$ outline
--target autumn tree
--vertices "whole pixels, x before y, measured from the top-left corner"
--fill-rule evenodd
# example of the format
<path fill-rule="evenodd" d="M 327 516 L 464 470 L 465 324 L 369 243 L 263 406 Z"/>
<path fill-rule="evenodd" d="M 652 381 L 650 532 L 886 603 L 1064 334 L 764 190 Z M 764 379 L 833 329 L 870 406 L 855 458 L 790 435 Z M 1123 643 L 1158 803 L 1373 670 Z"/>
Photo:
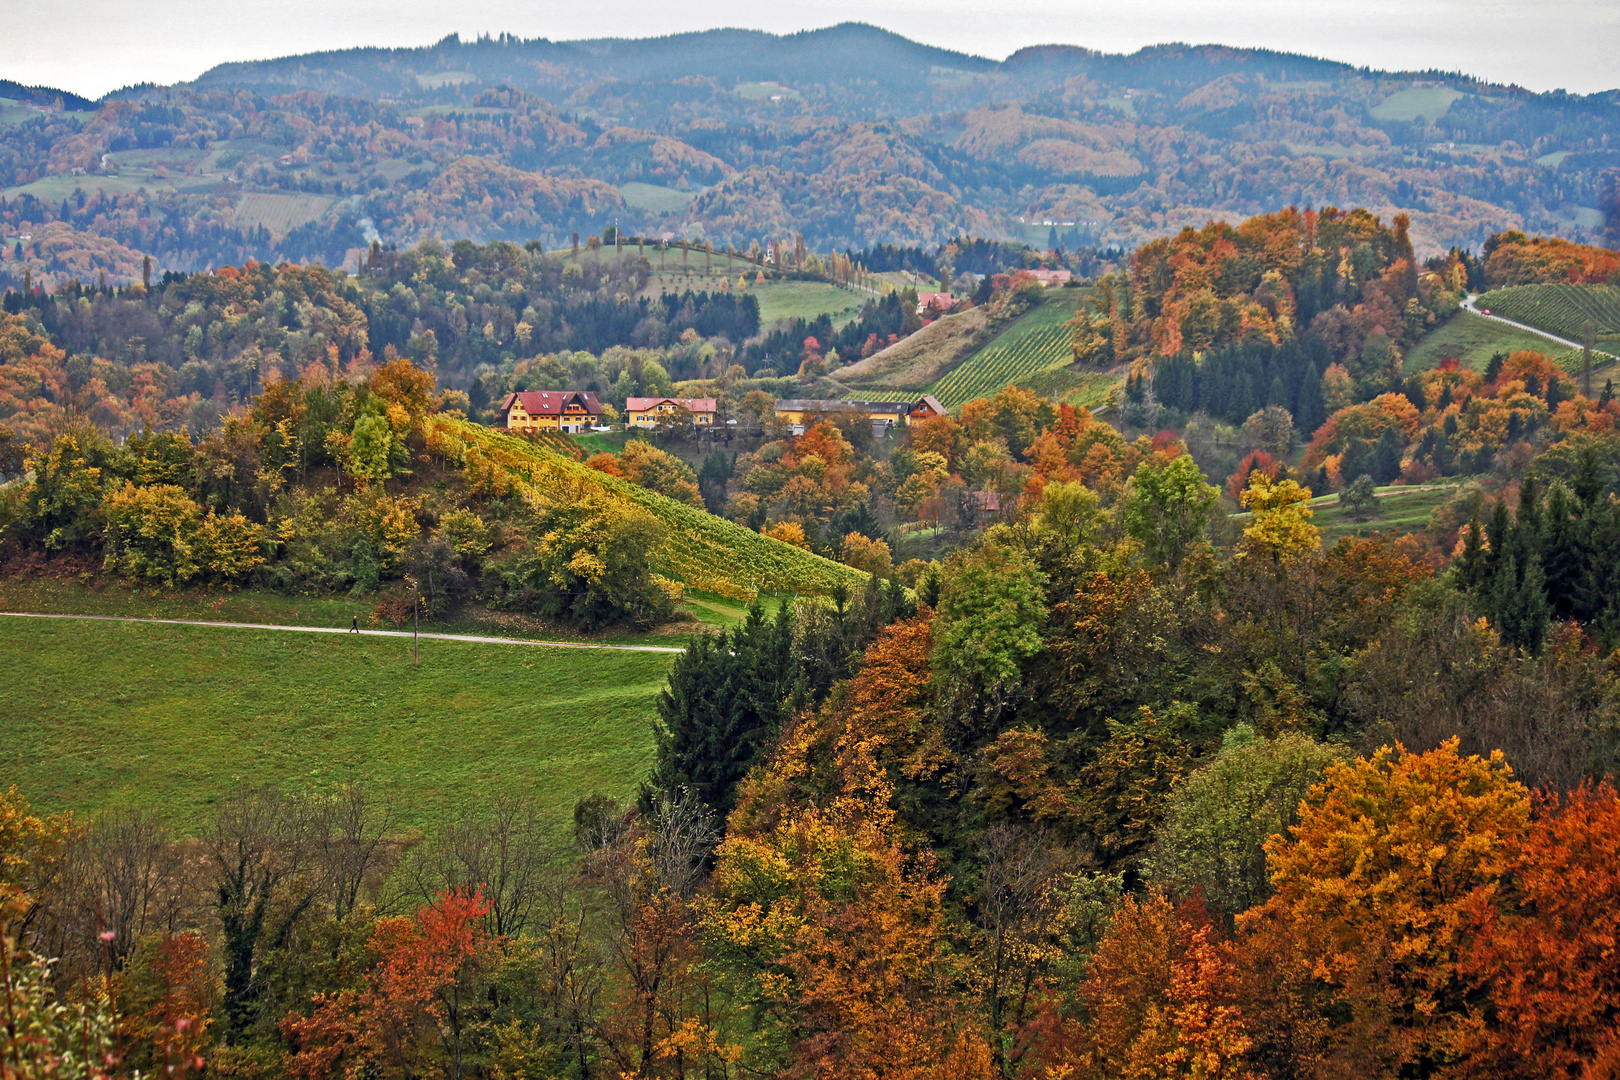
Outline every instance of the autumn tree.
<path fill-rule="evenodd" d="M 1332 1034 L 1331 1058 L 1340 1070 L 1362 1074 L 1408 1071 L 1424 1075 L 1458 1061 L 1471 1044 L 1474 994 L 1462 972 L 1478 905 L 1491 901 L 1529 823 L 1529 795 L 1498 752 L 1487 758 L 1461 755 L 1454 739 L 1425 754 L 1387 748 L 1354 762 L 1329 764 L 1324 782 L 1310 792 L 1290 833 L 1271 837 L 1266 846 L 1274 893 L 1267 903 L 1244 917 L 1253 926 L 1275 921 L 1288 931 L 1330 996 L 1325 1006 L 1343 1015 Z"/>

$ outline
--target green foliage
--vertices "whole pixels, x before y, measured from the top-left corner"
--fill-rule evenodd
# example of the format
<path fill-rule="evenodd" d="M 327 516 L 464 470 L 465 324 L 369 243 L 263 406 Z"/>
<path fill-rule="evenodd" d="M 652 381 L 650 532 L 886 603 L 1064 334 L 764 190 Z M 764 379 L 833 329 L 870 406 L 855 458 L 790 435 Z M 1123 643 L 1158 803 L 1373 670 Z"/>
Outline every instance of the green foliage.
<path fill-rule="evenodd" d="M 1340 504 L 1354 521 L 1364 522 L 1369 520 L 1377 514 L 1377 501 L 1374 482 L 1371 476 L 1363 474 L 1349 484 L 1341 494 Z"/>
<path fill-rule="evenodd" d="M 992 539 L 970 552 L 955 557 L 947 564 L 941 590 L 935 652 L 935 669 L 948 681 L 993 698 L 1004 695 L 1018 683 L 1022 661 L 1042 650 L 1043 644 L 1039 628 L 1045 620 L 1044 576 L 1021 550 Z"/>
<path fill-rule="evenodd" d="M 590 630 L 621 623 L 646 628 L 668 620 L 673 611 L 674 589 L 653 570 L 668 537 L 668 529 L 650 513 L 615 500 L 601 492 L 584 489 L 572 500 L 554 503 L 540 514 L 536 525 L 538 536 L 531 553 L 518 562 L 513 584 L 523 587 L 527 604 L 548 615 L 559 616 Z"/>
<path fill-rule="evenodd" d="M 650 784 L 669 798 L 679 799 L 685 791 L 721 814 L 729 813 L 735 801 L 736 787 L 791 713 L 789 701 L 798 673 L 790 608 L 786 604 L 769 620 L 757 604 L 751 607 L 743 623 L 732 631 L 695 638 L 670 669 L 668 684 L 658 700 L 657 749 Z"/>
<path fill-rule="evenodd" d="M 1298 805 L 1331 762 L 1348 758 L 1344 748 L 1325 745 L 1297 732 L 1282 732 L 1268 739 L 1242 723 L 1226 732 L 1214 759 L 1185 778 L 1170 794 L 1148 866 L 1149 876 L 1177 890 L 1201 889 L 1204 900 L 1219 911 L 1235 914 L 1262 902 L 1271 891 L 1263 844 L 1269 836 L 1280 835 L 1297 820 Z"/>
<path fill-rule="evenodd" d="M 1190 454 L 1181 454 L 1159 467 L 1146 460 L 1139 465 L 1130 482 L 1121 511 L 1121 521 L 1127 533 L 1140 541 L 1150 562 L 1175 570 L 1193 546 L 1206 536 L 1219 498 L 1219 490 L 1208 484 Z"/>

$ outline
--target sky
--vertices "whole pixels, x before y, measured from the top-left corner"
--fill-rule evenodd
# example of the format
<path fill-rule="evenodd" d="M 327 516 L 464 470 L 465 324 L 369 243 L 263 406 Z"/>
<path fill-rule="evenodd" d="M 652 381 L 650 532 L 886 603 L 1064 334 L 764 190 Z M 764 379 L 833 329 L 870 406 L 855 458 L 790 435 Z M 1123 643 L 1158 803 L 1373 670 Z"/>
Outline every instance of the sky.
<path fill-rule="evenodd" d="M 455 32 L 465 38 L 505 32 L 528 38 L 638 37 L 730 26 L 787 33 L 852 20 L 872 23 L 922 42 L 999 59 L 1025 45 L 1061 43 L 1120 53 L 1163 42 L 1216 43 L 1291 51 L 1388 70 L 1447 70 L 1542 91 L 1560 88 L 1581 94 L 1620 87 L 1620 0 L 1152 0 L 1025 0 L 1015 6 L 990 0 L 688 0 L 621 0 L 602 6 L 542 0 L 233 0 L 167 0 L 157 5 L 117 0 L 5 0 L 7 48 L 0 52 L 0 77 L 29 85 L 46 85 L 94 98 L 131 83 L 188 81 L 218 63 L 358 46 L 422 46 Z"/>

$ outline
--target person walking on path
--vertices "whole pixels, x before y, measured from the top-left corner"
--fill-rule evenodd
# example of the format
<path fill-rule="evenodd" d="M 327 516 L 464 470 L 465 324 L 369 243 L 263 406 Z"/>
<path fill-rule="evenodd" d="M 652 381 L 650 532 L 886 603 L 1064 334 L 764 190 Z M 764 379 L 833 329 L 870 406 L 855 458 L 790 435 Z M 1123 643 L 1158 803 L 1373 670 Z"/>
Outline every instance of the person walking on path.
<path fill-rule="evenodd" d="M 351 620 L 351 628 L 349 632 L 357 634 L 359 633 L 358 621 L 357 616 L 353 616 Z"/>

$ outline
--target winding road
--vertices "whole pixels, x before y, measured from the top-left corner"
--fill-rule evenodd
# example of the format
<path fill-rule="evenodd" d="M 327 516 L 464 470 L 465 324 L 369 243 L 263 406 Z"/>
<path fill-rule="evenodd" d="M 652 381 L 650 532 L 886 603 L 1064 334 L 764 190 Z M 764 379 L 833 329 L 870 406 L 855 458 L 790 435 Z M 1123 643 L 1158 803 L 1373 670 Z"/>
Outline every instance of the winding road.
<path fill-rule="evenodd" d="M 357 631 L 333 627 L 318 627 L 120 616 L 49 613 L 0 612 L 0 618 L 65 619 L 142 623 L 324 634 L 353 634 Z M 682 647 L 671 647 L 548 641 L 487 636 L 463 635 L 423 632 L 418 635 L 421 639 L 480 644 L 516 645 L 538 647 L 679 654 L 686 650 Z M 363 629 L 357 632 L 362 636 L 378 636 L 410 639 L 413 632 Z"/>
<path fill-rule="evenodd" d="M 1580 350 L 1585 347 L 1580 343 L 1568 340 L 1530 325 L 1505 318 L 1480 309 L 1475 305 L 1479 294 L 1470 294 L 1461 304 L 1462 308 L 1472 314 L 1499 322 L 1550 340 L 1570 350 Z M 1605 356 L 1615 359 L 1609 354 L 1594 349 L 1594 356 Z"/>

